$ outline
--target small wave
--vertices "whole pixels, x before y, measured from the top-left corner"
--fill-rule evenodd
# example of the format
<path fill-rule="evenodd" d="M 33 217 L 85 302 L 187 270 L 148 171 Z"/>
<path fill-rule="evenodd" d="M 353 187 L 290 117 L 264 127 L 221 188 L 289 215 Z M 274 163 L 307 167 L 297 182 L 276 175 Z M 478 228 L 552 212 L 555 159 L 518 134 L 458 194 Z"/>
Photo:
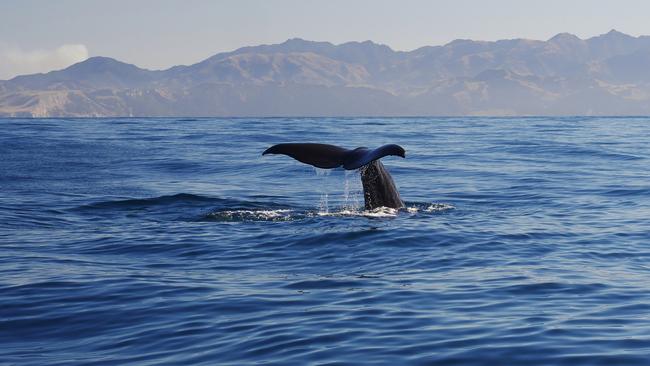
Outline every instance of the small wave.
<path fill-rule="evenodd" d="M 627 196 L 647 196 L 650 192 L 650 188 L 646 187 L 627 187 L 623 188 L 612 189 L 604 192 L 606 196 L 626 197 Z"/>
<path fill-rule="evenodd" d="M 286 220 L 290 216 L 288 207 L 272 202 L 250 201 L 202 196 L 184 193 L 148 198 L 105 201 L 81 206 L 72 209 L 75 213 L 102 218 L 126 218 L 130 220 L 136 217 L 156 221 L 194 221 L 203 219 L 224 221 L 279 220 Z"/>
<path fill-rule="evenodd" d="M 346 205 L 337 209 L 332 210 L 321 204 L 316 210 L 298 209 L 279 204 L 272 201 L 245 201 L 203 196 L 185 193 L 157 197 L 114 200 L 99 202 L 76 207 L 71 210 L 81 214 L 105 218 L 111 218 L 123 216 L 131 218 L 136 217 L 145 217 L 150 220 L 163 221 L 175 220 L 237 222 L 266 221 L 291 221 L 317 217 L 356 217 L 379 218 L 394 218 L 405 212 L 411 214 L 439 212 L 455 208 L 450 205 L 442 203 L 408 203 L 406 208 L 398 210 L 386 207 L 381 207 L 371 210 L 365 210 L 361 207 Z"/>
<path fill-rule="evenodd" d="M 168 195 L 150 198 L 127 199 L 98 202 L 77 207 L 76 210 L 95 209 L 106 209 L 143 208 L 164 205 L 183 203 L 201 203 L 220 202 L 224 200 L 220 199 L 183 193 L 172 195 Z"/>

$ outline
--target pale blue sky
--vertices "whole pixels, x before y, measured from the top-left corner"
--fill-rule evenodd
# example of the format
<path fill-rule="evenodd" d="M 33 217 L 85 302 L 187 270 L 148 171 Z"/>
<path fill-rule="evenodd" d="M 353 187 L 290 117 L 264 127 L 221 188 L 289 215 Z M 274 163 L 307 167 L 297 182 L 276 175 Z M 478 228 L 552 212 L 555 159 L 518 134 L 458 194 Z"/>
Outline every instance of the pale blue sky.
<path fill-rule="evenodd" d="M 88 56 L 108 56 L 146 68 L 159 69 L 178 64 L 191 64 L 217 53 L 248 45 L 280 42 L 295 37 L 337 43 L 353 40 L 361 41 L 370 39 L 398 50 L 411 50 L 421 46 L 443 44 L 458 38 L 489 40 L 508 38 L 547 39 L 560 32 L 570 32 L 584 38 L 604 33 L 613 28 L 632 35 L 650 34 L 650 0 L 534 0 L 403 0 L 399 1 L 365 0 L 187 0 L 183 1 L 161 0 L 110 0 L 104 1 L 82 0 L 2 0 L 0 4 L 0 80 L 21 73 L 43 71 L 60 67 Z"/>

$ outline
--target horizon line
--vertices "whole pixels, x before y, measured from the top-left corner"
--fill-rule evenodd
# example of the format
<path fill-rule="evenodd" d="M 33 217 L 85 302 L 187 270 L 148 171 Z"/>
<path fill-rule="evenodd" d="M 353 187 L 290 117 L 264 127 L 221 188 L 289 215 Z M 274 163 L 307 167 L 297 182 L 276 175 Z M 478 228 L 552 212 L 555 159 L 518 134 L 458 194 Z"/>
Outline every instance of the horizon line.
<path fill-rule="evenodd" d="M 185 119 L 189 120 L 204 119 L 283 119 L 287 118 L 302 119 L 321 119 L 326 118 L 355 119 L 364 118 L 381 119 L 418 118 L 416 119 L 429 118 L 441 118 L 445 119 L 452 118 L 470 118 L 474 119 L 483 118 L 493 119 L 538 118 L 637 118 L 650 118 L 650 114 L 646 115 L 571 115 L 566 115 L 469 115 L 405 115 L 385 116 L 375 115 L 335 116 L 299 116 L 285 115 L 263 116 L 248 116 L 244 115 L 238 116 L 116 116 L 112 117 L 108 116 L 97 117 L 85 116 L 66 117 L 62 116 L 58 117 L 18 117 L 14 116 L 8 117 L 0 117 L 0 120 L 10 120 L 17 119 L 34 120 L 39 119 L 43 120 L 84 119 Z"/>

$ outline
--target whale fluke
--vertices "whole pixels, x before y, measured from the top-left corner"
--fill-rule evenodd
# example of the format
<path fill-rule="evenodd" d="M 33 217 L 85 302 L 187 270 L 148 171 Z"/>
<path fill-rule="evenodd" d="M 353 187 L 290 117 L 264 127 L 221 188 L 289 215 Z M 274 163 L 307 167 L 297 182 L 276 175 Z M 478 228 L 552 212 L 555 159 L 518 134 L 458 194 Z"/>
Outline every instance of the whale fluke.
<path fill-rule="evenodd" d="M 347 170 L 352 170 L 357 169 L 383 157 L 390 155 L 405 157 L 405 151 L 401 146 L 394 144 L 388 144 L 372 150 L 365 147 L 361 147 L 351 150 L 333 145 L 314 143 L 281 143 L 273 146 L 264 151 L 262 155 L 273 154 L 283 154 L 291 157 L 299 161 L 319 168 L 328 169 L 342 167 Z"/>
<path fill-rule="evenodd" d="M 273 154 L 284 154 L 306 164 L 325 169 L 331 169 L 341 167 L 347 170 L 360 169 L 364 194 L 365 208 L 370 210 L 379 207 L 402 208 L 404 205 L 392 179 L 392 178 L 379 159 L 389 155 L 405 157 L 405 151 L 401 146 L 394 144 L 388 144 L 372 150 L 365 147 L 361 147 L 351 150 L 333 145 L 314 143 L 281 143 L 273 146 L 265 150 L 262 155 Z"/>

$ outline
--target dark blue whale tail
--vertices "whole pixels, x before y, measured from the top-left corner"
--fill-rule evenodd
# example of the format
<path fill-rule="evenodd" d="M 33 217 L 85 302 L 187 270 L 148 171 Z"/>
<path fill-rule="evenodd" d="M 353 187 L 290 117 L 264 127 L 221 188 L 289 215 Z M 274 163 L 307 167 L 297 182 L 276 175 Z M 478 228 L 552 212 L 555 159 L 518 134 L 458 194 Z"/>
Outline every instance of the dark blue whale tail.
<path fill-rule="evenodd" d="M 405 207 L 392 178 L 379 159 L 389 155 L 405 157 L 405 151 L 401 146 L 393 144 L 385 145 L 373 150 L 363 147 L 351 150 L 332 145 L 312 143 L 284 143 L 275 145 L 264 151 L 262 155 L 271 154 L 284 154 L 304 163 L 320 168 L 327 169 L 342 167 L 347 170 L 360 169 L 360 173 L 364 194 L 365 208 L 369 210 L 381 207 L 387 207 L 397 209 Z"/>
<path fill-rule="evenodd" d="M 361 147 L 351 150 L 332 145 L 313 143 L 285 143 L 272 146 L 263 152 L 263 155 L 270 154 L 283 154 L 291 157 L 303 163 L 311 165 L 319 168 L 328 169 L 342 167 L 347 170 L 352 170 L 360 168 L 373 162 L 383 157 L 390 155 L 405 157 L 405 151 L 401 146 L 394 144 L 388 144 L 372 150 L 364 147 Z"/>

